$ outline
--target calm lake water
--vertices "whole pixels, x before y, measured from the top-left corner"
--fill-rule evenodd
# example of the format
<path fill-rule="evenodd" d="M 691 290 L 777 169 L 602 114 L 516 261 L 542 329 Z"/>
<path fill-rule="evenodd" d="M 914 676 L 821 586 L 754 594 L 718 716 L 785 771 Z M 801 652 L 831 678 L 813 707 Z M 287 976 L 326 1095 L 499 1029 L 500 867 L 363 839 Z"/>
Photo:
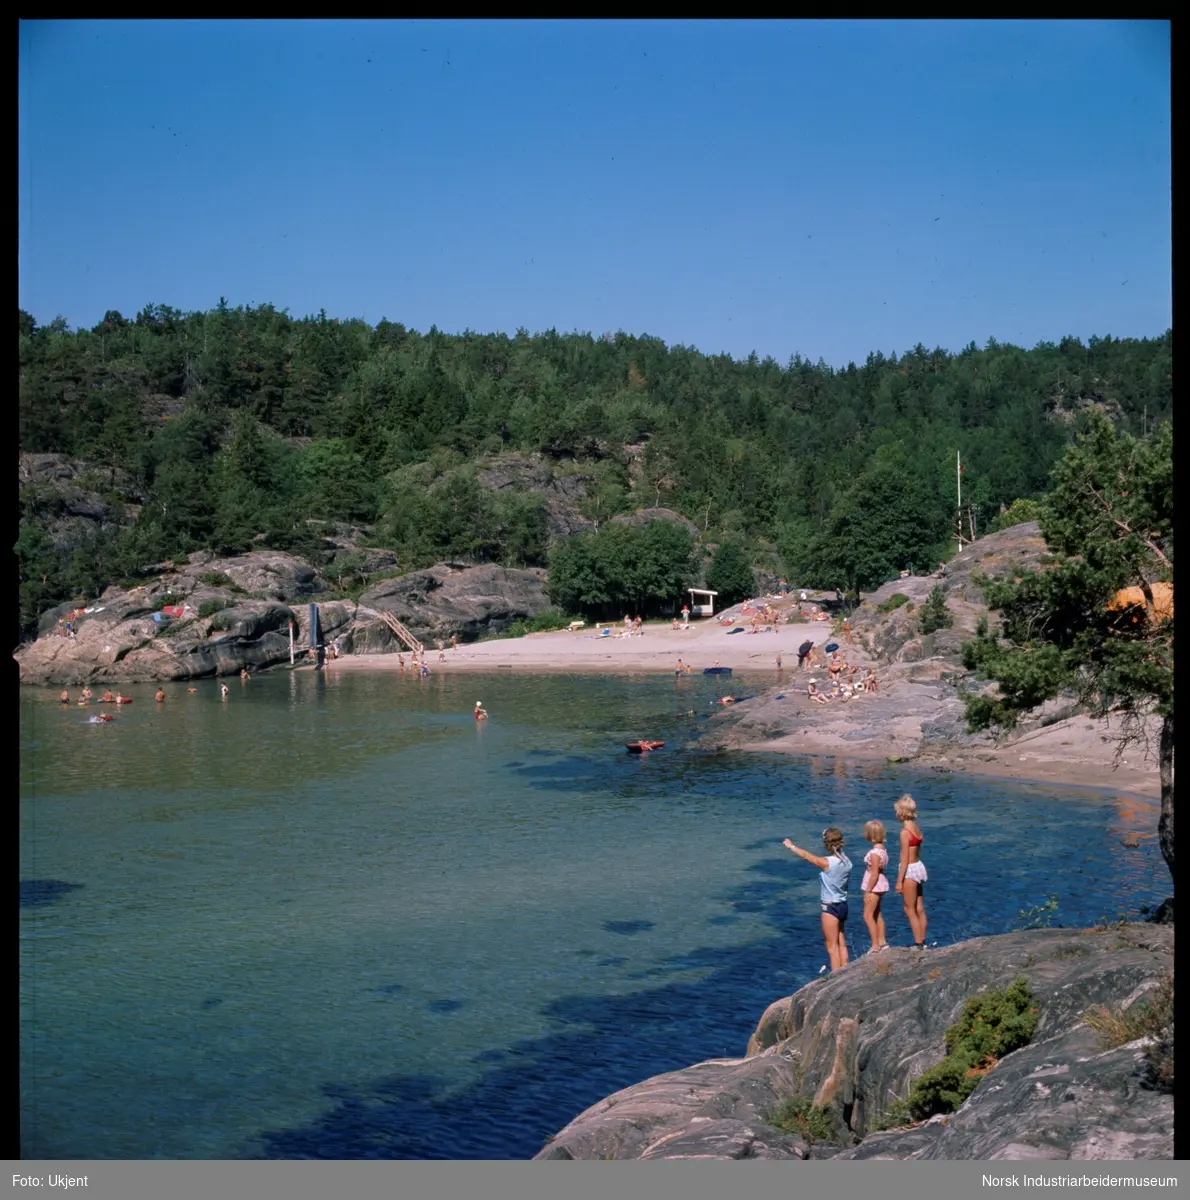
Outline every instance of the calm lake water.
<path fill-rule="evenodd" d="M 725 685 L 700 678 L 401 676 L 297 672 L 258 678 L 221 703 L 216 684 L 170 685 L 164 707 L 143 684 L 115 724 L 95 727 L 49 692 L 21 693 L 20 948 L 22 1154 L 35 1158 L 527 1158 L 576 1113 L 616 1089 L 711 1056 L 739 1055 L 765 1006 L 816 976 L 824 960 L 816 906 L 818 873 L 780 847 L 783 836 L 815 848 L 825 824 L 842 826 L 858 859 L 864 820 L 879 816 L 896 836 L 891 802 L 905 789 L 916 795 L 927 840 L 929 937 L 942 943 L 1019 926 L 1021 912 L 1057 893 L 1059 924 L 1085 924 L 1160 902 L 1170 887 L 1155 841 L 1156 805 L 1112 795 L 782 756 L 709 754 L 692 749 Z M 637 735 L 665 739 L 665 749 L 642 759 L 623 750 Z M 897 904 L 887 906 L 890 941 L 912 942 Z M 852 917 L 852 948 L 868 949 L 862 920 Z M 479 698 L 493 717 L 478 725 L 469 714 Z M 1142 848 L 1121 849 L 1120 836 L 1135 829 Z M 737 695 L 759 688 L 736 678 Z"/>

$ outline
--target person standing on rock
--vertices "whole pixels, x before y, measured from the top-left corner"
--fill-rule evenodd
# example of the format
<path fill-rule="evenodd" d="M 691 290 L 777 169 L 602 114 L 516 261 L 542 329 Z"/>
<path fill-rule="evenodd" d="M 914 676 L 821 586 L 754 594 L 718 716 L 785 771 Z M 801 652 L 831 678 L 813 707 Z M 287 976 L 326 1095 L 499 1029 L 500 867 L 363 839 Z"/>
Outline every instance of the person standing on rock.
<path fill-rule="evenodd" d="M 814 648 L 815 642 L 811 639 L 806 639 L 798 648 L 798 665 L 800 669 L 807 670 L 810 656 Z"/>
<path fill-rule="evenodd" d="M 843 851 L 844 839 L 842 831 L 835 827 L 830 827 L 823 831 L 823 843 L 827 853 L 826 857 L 818 856 L 798 847 L 788 838 L 783 841 L 784 847 L 820 869 L 821 921 L 825 944 L 832 972 L 848 964 L 849 958 L 844 929 L 848 914 L 847 891 L 852 864 Z"/>
<path fill-rule="evenodd" d="M 916 802 L 907 792 L 893 804 L 895 815 L 902 825 L 900 837 L 900 862 L 895 892 L 903 897 L 904 910 L 912 931 L 916 949 L 924 949 L 926 944 L 927 920 L 924 905 L 924 885 L 928 878 L 925 866 L 920 859 L 920 847 L 924 839 L 917 821 Z"/>
<path fill-rule="evenodd" d="M 885 846 L 886 834 L 885 826 L 878 819 L 865 823 L 864 838 L 873 846 L 864 859 L 866 869 L 861 884 L 864 908 L 863 916 L 872 941 L 872 952 L 887 949 L 886 928 L 881 909 L 881 899 L 889 887 L 885 872 L 888 864 L 888 854 Z"/>

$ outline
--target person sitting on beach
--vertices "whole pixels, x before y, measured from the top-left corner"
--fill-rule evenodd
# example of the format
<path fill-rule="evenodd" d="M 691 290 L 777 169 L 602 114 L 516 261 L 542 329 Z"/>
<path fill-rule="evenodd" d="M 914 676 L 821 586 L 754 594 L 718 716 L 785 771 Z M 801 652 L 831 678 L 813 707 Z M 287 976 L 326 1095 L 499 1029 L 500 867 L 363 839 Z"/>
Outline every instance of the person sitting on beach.
<path fill-rule="evenodd" d="M 475 704 L 474 715 L 474 720 L 483 720 L 488 718 L 488 713 L 482 706 L 481 702 L 477 701 Z"/>
<path fill-rule="evenodd" d="M 807 689 L 807 695 L 813 701 L 822 704 L 829 703 L 829 698 L 820 693 L 817 686 L 817 680 L 810 679 Z"/>
<path fill-rule="evenodd" d="M 838 659 L 836 653 L 832 654 L 827 666 L 832 681 L 837 682 L 846 666 L 846 663 Z"/>
<path fill-rule="evenodd" d="M 858 664 L 846 665 L 846 671 L 848 680 L 854 687 L 854 682 L 859 671 L 859 667 Z"/>
<path fill-rule="evenodd" d="M 680 623 L 679 619 L 676 615 L 672 620 L 671 629 L 676 630 L 680 629 Z"/>

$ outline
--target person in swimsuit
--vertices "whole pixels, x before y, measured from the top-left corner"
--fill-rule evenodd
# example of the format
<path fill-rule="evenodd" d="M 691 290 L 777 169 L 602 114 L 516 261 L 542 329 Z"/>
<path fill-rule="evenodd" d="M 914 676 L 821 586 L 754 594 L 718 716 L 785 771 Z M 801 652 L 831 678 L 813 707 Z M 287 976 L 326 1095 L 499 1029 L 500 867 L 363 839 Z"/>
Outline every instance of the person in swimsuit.
<path fill-rule="evenodd" d="M 488 715 L 487 711 L 482 706 L 481 702 L 477 701 L 475 705 L 474 714 L 475 721 L 487 719 Z"/>
<path fill-rule="evenodd" d="M 815 644 L 810 638 L 799 645 L 798 650 L 798 667 L 804 670 L 808 669 L 808 661 Z"/>
<path fill-rule="evenodd" d="M 107 689 L 101 698 L 102 702 L 110 703 L 110 702 L 114 701 L 114 696 L 110 689 Z"/>
<path fill-rule="evenodd" d="M 227 700 L 229 695 L 229 687 L 225 684 L 221 684 L 220 688 L 222 700 Z"/>
<path fill-rule="evenodd" d="M 842 832 L 838 828 L 830 827 L 823 831 L 823 842 L 828 856 L 818 856 L 798 847 L 788 838 L 783 841 L 784 847 L 820 869 L 821 921 L 825 944 L 832 972 L 848 964 L 848 955 L 844 927 L 848 916 L 847 889 L 852 863 L 843 852 L 844 840 Z"/>
<path fill-rule="evenodd" d="M 885 872 L 888 862 L 888 855 L 885 847 L 886 831 L 883 823 L 878 820 L 871 820 L 864 825 L 864 837 L 874 847 L 864 856 L 866 870 L 861 883 L 861 891 L 863 895 L 864 919 L 872 941 L 872 952 L 887 949 L 886 930 L 881 908 L 882 895 L 888 891 L 889 886 Z"/>
<path fill-rule="evenodd" d="M 164 690 L 159 688 L 155 694 L 155 701 L 158 703 L 164 703 L 166 696 Z"/>
<path fill-rule="evenodd" d="M 912 931 L 916 948 L 924 950 L 926 942 L 927 920 L 924 905 L 924 886 L 928 878 L 926 869 L 920 858 L 920 848 L 924 839 L 917 821 L 916 802 L 907 792 L 893 804 L 895 815 L 902 825 L 900 836 L 900 862 L 895 891 L 903 897 L 904 910 Z"/>

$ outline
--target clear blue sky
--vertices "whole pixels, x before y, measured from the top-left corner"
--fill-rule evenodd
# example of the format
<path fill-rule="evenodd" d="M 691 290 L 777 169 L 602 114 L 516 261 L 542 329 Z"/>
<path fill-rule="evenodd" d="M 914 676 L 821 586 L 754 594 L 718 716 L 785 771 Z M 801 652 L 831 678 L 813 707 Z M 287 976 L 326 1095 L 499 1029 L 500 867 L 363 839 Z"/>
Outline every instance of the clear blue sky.
<path fill-rule="evenodd" d="M 151 302 L 189 310 L 268 301 L 293 313 L 398 320 L 415 329 L 631 331 L 717 353 L 820 357 L 838 367 L 869 353 L 1000 340 L 1026 346 L 1068 335 L 1158 336 L 1171 325 L 1170 35 L 1168 22 L 711 22 L 33 21 L 20 26 L 20 305 L 45 324 L 61 313 L 72 326 L 92 326 L 112 307 L 130 316 Z"/>

